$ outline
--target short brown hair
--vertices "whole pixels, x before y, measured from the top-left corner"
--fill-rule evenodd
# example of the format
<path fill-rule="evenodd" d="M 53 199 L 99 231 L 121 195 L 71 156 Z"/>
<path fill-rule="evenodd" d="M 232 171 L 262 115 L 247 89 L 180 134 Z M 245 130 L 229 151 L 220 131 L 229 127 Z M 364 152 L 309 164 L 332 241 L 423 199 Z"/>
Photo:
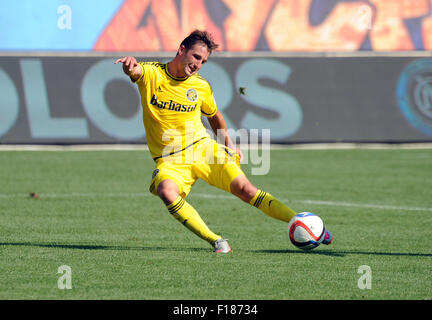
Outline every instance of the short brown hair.
<path fill-rule="evenodd" d="M 182 41 L 180 45 L 184 45 L 187 51 L 188 50 L 196 43 L 198 42 L 202 42 L 208 47 L 210 54 L 214 50 L 216 50 L 219 46 L 219 45 L 215 43 L 211 34 L 206 31 L 196 30 L 194 30 L 191 34 Z"/>

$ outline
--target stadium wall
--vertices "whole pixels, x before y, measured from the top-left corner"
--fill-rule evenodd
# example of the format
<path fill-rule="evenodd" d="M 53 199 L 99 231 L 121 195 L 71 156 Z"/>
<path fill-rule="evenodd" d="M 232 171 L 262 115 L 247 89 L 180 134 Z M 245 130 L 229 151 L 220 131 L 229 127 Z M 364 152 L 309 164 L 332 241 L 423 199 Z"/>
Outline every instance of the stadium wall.
<path fill-rule="evenodd" d="M 212 85 L 218 106 L 232 129 L 270 129 L 272 143 L 305 143 L 336 142 L 393 143 L 432 142 L 432 58 L 429 52 L 387 55 L 381 54 L 299 54 L 295 55 L 279 54 L 264 55 L 256 52 L 240 54 L 216 53 L 200 72 Z M 121 66 L 113 63 L 121 55 L 99 54 L 59 54 L 53 55 L 40 53 L 31 55 L 12 54 L 0 56 L 0 144 L 83 144 L 146 143 L 141 117 L 140 100 L 137 88 L 123 73 Z M 172 53 L 141 55 L 138 60 L 151 61 L 170 61 Z"/>

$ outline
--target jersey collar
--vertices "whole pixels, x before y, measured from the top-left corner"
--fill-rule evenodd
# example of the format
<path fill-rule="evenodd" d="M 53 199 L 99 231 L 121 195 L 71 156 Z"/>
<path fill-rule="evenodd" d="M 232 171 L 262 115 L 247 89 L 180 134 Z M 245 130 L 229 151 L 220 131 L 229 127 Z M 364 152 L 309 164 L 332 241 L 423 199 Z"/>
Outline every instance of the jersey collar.
<path fill-rule="evenodd" d="M 169 70 L 168 69 L 168 63 L 166 63 L 164 69 L 167 75 L 174 80 L 179 81 L 183 81 L 187 79 L 188 77 L 189 76 L 181 77 L 176 77 L 170 74 Z"/>

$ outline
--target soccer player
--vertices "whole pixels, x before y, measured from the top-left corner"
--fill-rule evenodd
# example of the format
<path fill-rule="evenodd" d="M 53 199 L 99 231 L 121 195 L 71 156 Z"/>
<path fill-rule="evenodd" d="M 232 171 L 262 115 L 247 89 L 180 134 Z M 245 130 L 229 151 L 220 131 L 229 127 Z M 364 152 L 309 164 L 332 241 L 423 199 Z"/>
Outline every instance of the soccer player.
<path fill-rule="evenodd" d="M 208 82 L 197 73 L 208 60 L 210 55 L 218 46 L 208 32 L 195 30 L 181 42 L 175 57 L 169 63 L 151 62 L 139 62 L 130 55 L 116 60 L 115 63 L 122 63 L 124 72 L 139 88 L 143 110 L 143 119 L 149 149 L 155 163 L 155 167 L 150 184 L 150 192 L 161 198 L 170 213 L 180 222 L 197 235 L 211 244 L 217 253 L 229 253 L 231 249 L 227 241 L 217 234 L 211 231 L 195 209 L 187 202 L 186 198 L 197 179 L 201 179 L 214 186 L 231 193 L 247 203 L 256 207 L 271 217 L 287 222 L 298 214 L 269 193 L 259 189 L 250 182 L 240 167 L 240 162 L 243 156 L 240 149 L 236 148 L 228 135 L 226 123 L 214 100 L 212 89 Z M 211 138 L 201 120 L 202 115 L 207 117 L 212 129 L 218 137 L 222 137 L 222 144 Z M 333 239 L 332 234 L 327 230 L 323 243 L 330 244 Z"/>

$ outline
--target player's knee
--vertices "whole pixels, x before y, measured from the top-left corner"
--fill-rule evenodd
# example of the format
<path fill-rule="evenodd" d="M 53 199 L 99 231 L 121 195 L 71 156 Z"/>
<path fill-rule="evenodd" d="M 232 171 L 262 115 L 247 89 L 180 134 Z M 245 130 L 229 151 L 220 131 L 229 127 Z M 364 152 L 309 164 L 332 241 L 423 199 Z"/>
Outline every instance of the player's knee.
<path fill-rule="evenodd" d="M 231 192 L 245 202 L 249 203 L 251 199 L 256 195 L 257 189 L 253 184 L 248 181 L 243 181 L 239 183 L 235 183 L 231 185 Z"/>
<path fill-rule="evenodd" d="M 250 183 L 244 187 L 243 192 L 243 200 L 248 203 L 251 201 L 256 194 L 257 192 L 257 188 L 253 185 Z"/>
<path fill-rule="evenodd" d="M 168 205 L 175 201 L 179 195 L 179 191 L 177 186 L 173 181 L 165 180 L 158 185 L 157 192 L 159 196 L 166 205 Z"/>

